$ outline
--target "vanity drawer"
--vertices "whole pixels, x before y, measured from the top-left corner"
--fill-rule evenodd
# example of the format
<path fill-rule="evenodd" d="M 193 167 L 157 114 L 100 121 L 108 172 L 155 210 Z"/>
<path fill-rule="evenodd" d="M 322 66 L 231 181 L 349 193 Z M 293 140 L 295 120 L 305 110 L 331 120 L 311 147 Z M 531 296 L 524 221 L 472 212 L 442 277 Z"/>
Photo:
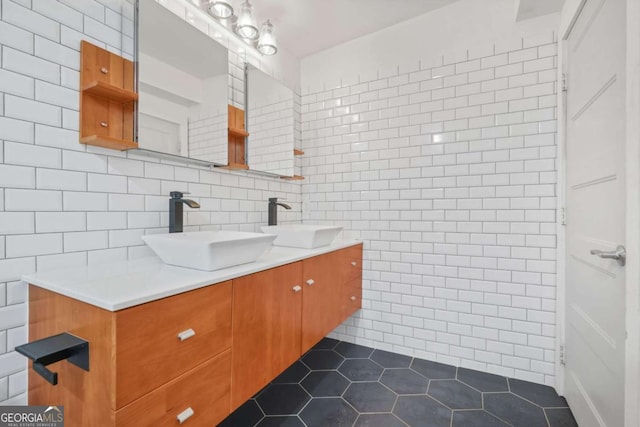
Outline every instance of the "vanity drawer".
<path fill-rule="evenodd" d="M 362 277 L 362 268 L 363 248 L 362 244 L 356 246 L 352 246 L 339 251 L 340 257 L 340 265 L 344 283 Z"/>
<path fill-rule="evenodd" d="M 116 405 L 114 409 L 118 409 L 184 373 L 227 349 L 231 347 L 231 315 L 232 285 L 229 281 L 116 312 Z"/>
<path fill-rule="evenodd" d="M 116 412 L 116 427 L 159 427 L 180 425 L 177 416 L 182 413 L 185 417 L 192 411 L 191 415 L 181 424 L 187 427 L 214 426 L 224 419 L 230 412 L 230 385 L 231 351 L 228 350 L 185 374 L 121 409 Z"/>
<path fill-rule="evenodd" d="M 362 278 L 356 278 L 342 285 L 341 292 L 341 321 L 344 321 L 357 311 L 362 308 Z"/>

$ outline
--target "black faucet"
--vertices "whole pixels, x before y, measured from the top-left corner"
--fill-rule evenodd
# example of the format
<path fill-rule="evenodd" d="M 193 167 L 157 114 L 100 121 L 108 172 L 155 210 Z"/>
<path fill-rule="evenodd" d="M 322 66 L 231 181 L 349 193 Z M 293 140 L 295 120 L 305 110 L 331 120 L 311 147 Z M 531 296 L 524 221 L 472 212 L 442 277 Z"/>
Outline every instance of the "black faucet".
<path fill-rule="evenodd" d="M 196 202 L 192 200 L 182 198 L 184 194 L 190 194 L 177 191 L 169 192 L 171 197 L 169 203 L 169 232 L 172 233 L 183 232 L 183 204 L 187 205 L 191 208 L 200 208 L 200 205 Z"/>
<path fill-rule="evenodd" d="M 268 213 L 268 226 L 277 225 L 277 206 L 281 206 L 289 210 L 291 209 L 291 206 L 281 202 L 277 202 L 278 198 L 269 198 Z"/>

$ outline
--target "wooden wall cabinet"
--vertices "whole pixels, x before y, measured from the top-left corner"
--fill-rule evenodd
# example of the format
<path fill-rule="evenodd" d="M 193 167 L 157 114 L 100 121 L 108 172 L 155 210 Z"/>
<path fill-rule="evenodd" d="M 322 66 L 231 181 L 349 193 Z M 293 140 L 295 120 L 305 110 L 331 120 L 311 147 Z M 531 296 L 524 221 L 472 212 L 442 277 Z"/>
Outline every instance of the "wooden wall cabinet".
<path fill-rule="evenodd" d="M 246 149 L 245 138 L 250 134 L 246 131 L 245 122 L 245 111 L 229 104 L 228 109 L 228 169 L 248 169 L 248 165 L 246 159 Z"/>
<path fill-rule="evenodd" d="M 134 140 L 134 125 L 135 103 L 139 96 L 134 90 L 134 66 L 132 62 L 83 40 L 81 44 L 80 93 L 80 143 L 113 149 L 122 150 L 137 148 L 138 144 Z"/>

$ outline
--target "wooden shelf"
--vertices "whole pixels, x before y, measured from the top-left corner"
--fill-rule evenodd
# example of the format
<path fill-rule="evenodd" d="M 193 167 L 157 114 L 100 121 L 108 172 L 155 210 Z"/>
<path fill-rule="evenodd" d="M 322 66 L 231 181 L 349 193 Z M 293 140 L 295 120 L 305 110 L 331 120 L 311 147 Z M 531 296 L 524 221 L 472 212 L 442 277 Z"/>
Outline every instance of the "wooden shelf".
<path fill-rule="evenodd" d="M 82 39 L 81 44 L 80 85 L 80 107 L 79 114 L 80 122 L 79 143 L 123 151 L 139 147 L 134 138 L 135 106 L 139 96 L 134 89 L 135 72 L 133 62 L 90 43 Z"/>
<path fill-rule="evenodd" d="M 134 92 L 110 84 L 102 81 L 93 81 L 83 87 L 83 91 L 87 93 L 109 99 L 109 100 L 124 103 L 138 101 L 138 94 Z"/>
<path fill-rule="evenodd" d="M 245 164 L 231 163 L 230 164 L 226 166 L 225 166 L 220 167 L 224 169 L 235 170 L 247 170 L 249 169 L 248 165 Z"/>
<path fill-rule="evenodd" d="M 99 146 L 101 147 L 123 151 L 134 149 L 138 148 L 138 143 L 132 141 L 120 139 L 102 135 L 91 135 L 80 138 L 80 142 L 87 145 Z"/>
<path fill-rule="evenodd" d="M 228 130 L 229 134 L 234 136 L 245 137 L 249 136 L 249 134 L 246 130 L 242 129 L 234 128 L 229 127 Z"/>
<path fill-rule="evenodd" d="M 305 154 L 303 150 L 296 148 L 293 149 L 294 155 L 295 156 L 303 155 Z"/>
<path fill-rule="evenodd" d="M 293 176 L 281 176 L 280 178 L 284 180 L 304 180 L 304 178 L 303 176 L 295 175 Z"/>

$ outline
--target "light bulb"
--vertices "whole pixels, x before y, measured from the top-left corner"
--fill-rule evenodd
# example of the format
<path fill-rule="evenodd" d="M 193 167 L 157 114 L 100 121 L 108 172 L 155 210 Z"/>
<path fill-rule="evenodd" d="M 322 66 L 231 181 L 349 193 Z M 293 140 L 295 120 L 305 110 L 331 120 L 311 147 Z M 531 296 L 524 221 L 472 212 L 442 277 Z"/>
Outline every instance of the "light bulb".
<path fill-rule="evenodd" d="M 273 55 L 277 53 L 277 44 L 273 30 L 273 26 L 268 19 L 261 27 L 259 40 L 257 46 L 259 52 L 265 55 Z"/>
<path fill-rule="evenodd" d="M 228 19 L 233 15 L 234 11 L 230 1 L 228 0 L 210 0 L 209 2 L 208 9 L 209 13 L 216 18 L 221 19 Z"/>
<path fill-rule="evenodd" d="M 258 37 L 258 30 L 256 20 L 253 14 L 253 8 L 248 0 L 247 0 L 242 3 L 238 17 L 236 30 L 237 34 L 246 39 L 252 40 L 256 40 Z"/>

